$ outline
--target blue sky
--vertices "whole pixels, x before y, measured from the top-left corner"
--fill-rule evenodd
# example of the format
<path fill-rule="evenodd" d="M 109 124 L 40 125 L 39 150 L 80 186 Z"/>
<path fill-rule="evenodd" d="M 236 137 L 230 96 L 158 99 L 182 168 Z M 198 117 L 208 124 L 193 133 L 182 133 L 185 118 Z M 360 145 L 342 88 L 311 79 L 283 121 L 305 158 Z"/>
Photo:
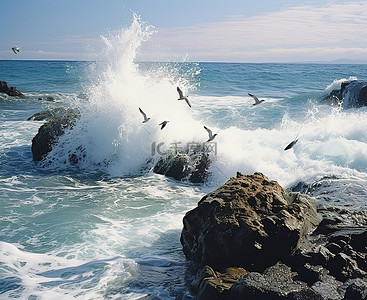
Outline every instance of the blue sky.
<path fill-rule="evenodd" d="M 119 30 L 131 24 L 133 12 L 138 13 L 144 21 L 155 27 L 155 33 L 141 51 L 140 60 L 177 60 L 184 59 L 196 61 L 261 62 L 285 62 L 330 61 L 340 59 L 347 59 L 367 61 L 367 1 L 333 0 L 328 1 L 260 0 L 195 1 L 129 0 L 65 0 L 61 1 L 47 0 L 13 0 L 3 2 L 0 23 L 2 30 L 0 36 L 0 59 L 57 59 L 76 60 L 93 59 L 98 57 L 100 36 Z M 15 45 L 19 45 L 22 51 L 15 56 L 11 49 Z"/>

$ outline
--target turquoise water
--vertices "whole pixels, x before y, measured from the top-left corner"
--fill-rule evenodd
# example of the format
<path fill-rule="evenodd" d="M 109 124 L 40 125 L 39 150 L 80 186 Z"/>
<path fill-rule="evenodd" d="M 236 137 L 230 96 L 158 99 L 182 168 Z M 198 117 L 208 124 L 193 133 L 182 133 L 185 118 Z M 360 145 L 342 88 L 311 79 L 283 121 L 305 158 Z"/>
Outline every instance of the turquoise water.
<path fill-rule="evenodd" d="M 339 188 L 327 198 L 318 196 L 317 202 L 365 209 L 367 162 L 367 108 L 347 110 L 319 103 L 329 86 L 339 86 L 342 79 L 354 78 L 365 79 L 367 65 L 268 64 L 180 63 L 134 63 L 135 51 L 123 49 L 106 62 L 22 61 L 0 61 L 0 79 L 24 92 L 26 97 L 21 100 L 0 94 L 0 298 L 43 299 L 193 299 L 190 289 L 191 270 L 183 255 L 179 240 L 184 213 L 195 207 L 203 195 L 217 188 L 238 171 L 247 174 L 260 171 L 289 189 L 299 182 L 312 183 L 327 175 L 343 179 L 344 189 Z M 196 185 L 174 181 L 144 168 L 149 160 L 156 161 L 159 157 L 151 153 L 151 143 L 200 142 L 207 140 L 204 124 L 216 132 L 217 153 L 210 168 L 211 176 L 206 184 Z M 75 107 L 81 110 L 81 118 L 73 130 L 65 134 L 49 155 L 50 164 L 32 162 L 31 142 L 42 122 L 25 121 L 33 113 L 58 106 Z M 65 156 L 84 148 L 86 155 L 76 166 L 65 163 Z M 177 101 L 177 84 L 187 93 L 192 104 L 192 110 L 182 101 Z M 153 119 L 143 126 L 138 107 L 142 107 Z M 254 94 L 266 101 L 255 108 L 248 93 Z M 299 133 L 300 141 L 289 151 L 282 150 Z M 170 121 L 162 132 L 158 125 L 164 118 Z M 54 97 L 55 101 L 37 100 L 45 95 Z M 118 39 L 115 43 L 127 41 Z"/>

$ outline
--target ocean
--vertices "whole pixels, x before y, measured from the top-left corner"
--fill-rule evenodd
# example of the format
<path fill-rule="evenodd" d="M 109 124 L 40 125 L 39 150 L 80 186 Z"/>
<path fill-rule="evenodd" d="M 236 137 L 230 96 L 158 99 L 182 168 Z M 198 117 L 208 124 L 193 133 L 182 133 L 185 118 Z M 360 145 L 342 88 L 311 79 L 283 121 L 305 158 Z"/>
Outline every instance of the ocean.
<path fill-rule="evenodd" d="M 245 175 L 260 171 L 286 188 L 300 187 L 314 197 L 319 204 L 366 210 L 367 179 L 367 108 L 347 108 L 322 104 L 322 97 L 345 81 L 352 79 L 366 79 L 367 65 L 329 64 L 277 64 L 169 62 L 140 62 L 135 59 L 141 43 L 150 37 L 150 30 L 135 22 L 115 36 L 105 38 L 105 59 L 97 62 L 75 61 L 0 61 L 0 78 L 25 93 L 24 99 L 0 94 L 0 299 L 194 299 L 190 289 L 193 267 L 185 260 L 180 243 L 183 216 L 207 193 L 216 189 L 239 171 Z M 175 145 L 184 147 L 190 143 L 202 143 L 209 139 L 203 125 L 218 134 L 214 140 L 215 151 L 207 182 L 203 184 L 180 182 L 152 172 L 151 165 L 159 159 L 158 143 L 166 150 Z M 56 107 L 77 108 L 82 114 L 73 129 L 65 133 L 44 162 L 32 161 L 31 142 L 43 122 L 26 120 L 34 113 Z M 178 98 L 177 85 L 189 96 L 192 108 Z M 70 153 L 82 154 L 78 164 L 72 164 L 66 159 Z M 255 107 L 248 92 L 266 100 Z M 143 109 L 152 120 L 144 124 L 138 107 Z M 284 151 L 285 146 L 297 137 L 299 141 L 292 149 Z M 158 124 L 165 120 L 170 121 L 162 131 Z"/>

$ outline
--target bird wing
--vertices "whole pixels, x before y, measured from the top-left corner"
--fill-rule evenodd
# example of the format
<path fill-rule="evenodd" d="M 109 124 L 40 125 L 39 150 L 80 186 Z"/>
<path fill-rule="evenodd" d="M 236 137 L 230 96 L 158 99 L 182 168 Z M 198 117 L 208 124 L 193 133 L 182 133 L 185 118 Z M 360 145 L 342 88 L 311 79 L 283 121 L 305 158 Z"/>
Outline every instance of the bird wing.
<path fill-rule="evenodd" d="M 288 150 L 292 148 L 298 141 L 298 139 L 291 142 L 291 143 L 286 146 L 284 150 Z"/>
<path fill-rule="evenodd" d="M 17 54 L 17 50 L 20 51 L 15 47 L 12 48 L 12 49 L 15 54 Z"/>
<path fill-rule="evenodd" d="M 146 114 L 144 113 L 140 107 L 139 106 L 139 111 L 140 111 L 144 118 L 145 121 L 147 118 Z"/>
<path fill-rule="evenodd" d="M 208 132 L 209 136 L 209 138 L 212 138 L 213 134 L 212 136 L 212 131 L 208 128 L 205 126 L 204 125 L 204 129 Z"/>
<path fill-rule="evenodd" d="M 255 101 L 255 103 L 260 103 L 260 101 L 256 96 L 249 93 L 247 94 L 252 97 Z"/>
<path fill-rule="evenodd" d="M 178 87 L 177 86 L 177 90 L 179 94 L 180 99 L 181 98 L 183 98 L 183 94 L 182 90 Z"/>
<path fill-rule="evenodd" d="M 185 97 L 185 100 L 189 107 L 191 107 L 191 103 L 189 101 L 187 97 Z"/>

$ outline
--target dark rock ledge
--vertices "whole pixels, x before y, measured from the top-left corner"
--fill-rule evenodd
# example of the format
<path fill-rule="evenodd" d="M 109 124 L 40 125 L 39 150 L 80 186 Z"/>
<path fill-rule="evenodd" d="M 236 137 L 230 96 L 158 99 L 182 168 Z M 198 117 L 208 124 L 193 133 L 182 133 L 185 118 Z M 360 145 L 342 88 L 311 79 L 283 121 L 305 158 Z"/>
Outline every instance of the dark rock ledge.
<path fill-rule="evenodd" d="M 10 96 L 25 96 L 15 87 L 9 87 L 5 81 L 0 81 L 0 93 L 4 93 Z"/>
<path fill-rule="evenodd" d="M 183 221 L 184 225 L 181 236 L 184 254 L 194 265 L 198 271 L 192 283 L 192 290 L 199 299 L 367 299 L 367 264 L 366 260 L 367 250 L 367 212 L 353 212 L 330 207 L 317 207 L 314 200 L 308 196 L 283 189 L 277 182 L 270 180 L 260 173 L 245 175 L 238 173 L 236 177 L 232 178 L 217 190 L 203 197 L 196 208 L 186 214 Z"/>

